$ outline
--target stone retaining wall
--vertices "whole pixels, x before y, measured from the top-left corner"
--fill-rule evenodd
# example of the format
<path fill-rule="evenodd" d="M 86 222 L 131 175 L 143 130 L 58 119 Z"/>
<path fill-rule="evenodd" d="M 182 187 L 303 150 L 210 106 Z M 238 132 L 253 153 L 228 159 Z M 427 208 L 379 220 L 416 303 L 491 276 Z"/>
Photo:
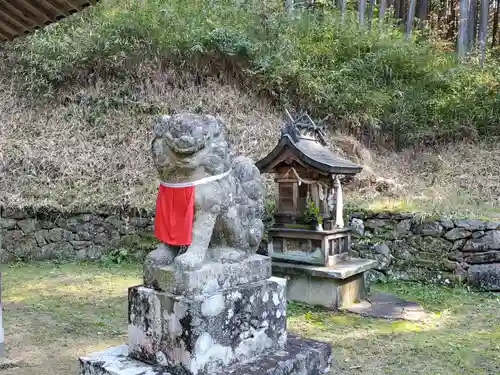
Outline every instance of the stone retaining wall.
<path fill-rule="evenodd" d="M 398 279 L 449 284 L 460 282 L 466 282 L 475 287 L 482 289 L 500 291 L 500 222 L 476 220 L 453 220 L 446 218 L 435 220 L 426 220 L 414 214 L 372 213 L 353 213 L 348 221 L 355 231 L 352 248 L 353 255 L 378 260 L 378 269 L 371 272 L 370 277 L 377 279 Z"/>
<path fill-rule="evenodd" d="M 152 212 L 130 209 L 126 210 L 114 208 L 107 208 L 103 210 L 96 210 L 92 213 L 82 210 L 78 212 L 62 213 L 56 210 L 44 208 L 34 209 L 29 208 L 21 209 L 6 207 L 0 207 L 0 263 L 6 263 L 18 260 L 24 261 L 57 259 L 72 260 L 98 259 L 106 250 L 129 244 L 129 245 L 146 250 L 154 247 L 153 230 L 153 216 Z"/>
<path fill-rule="evenodd" d="M 373 279 L 397 279 L 448 284 L 467 282 L 473 286 L 488 290 L 500 290 L 500 222 L 473 220 L 452 220 L 444 218 L 437 220 L 423 220 L 416 214 L 372 213 L 353 213 L 348 221 L 355 231 L 352 247 L 352 255 L 377 260 L 379 267 L 368 275 Z M 0 264 L 20 260 L 24 261 L 57 259 L 70 260 L 97 260 L 107 250 L 124 246 L 136 249 L 144 253 L 154 248 L 156 241 L 153 236 L 153 211 L 108 207 L 90 212 L 83 210 L 63 213 L 57 210 L 44 208 L 34 209 L 21 209 L 0 206 Z"/>

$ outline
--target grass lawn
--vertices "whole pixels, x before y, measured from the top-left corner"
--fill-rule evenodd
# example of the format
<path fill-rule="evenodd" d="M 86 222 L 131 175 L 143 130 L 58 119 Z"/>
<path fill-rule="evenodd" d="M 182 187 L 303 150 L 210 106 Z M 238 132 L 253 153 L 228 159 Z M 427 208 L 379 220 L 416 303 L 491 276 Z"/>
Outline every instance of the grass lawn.
<path fill-rule="evenodd" d="M 394 292 L 400 296 L 420 302 L 432 313 L 426 323 L 395 322 L 371 319 L 331 312 L 291 303 L 288 310 L 288 326 L 291 331 L 309 337 L 331 342 L 336 362 L 331 375 L 378 374 L 432 375 L 455 374 L 500 374 L 500 295 L 471 293 L 461 289 L 449 289 L 411 284 L 399 283 L 375 286 L 376 289 Z M 110 346 L 126 342 L 127 287 L 140 283 L 140 267 L 132 265 L 105 267 L 95 264 L 31 264 L 6 267 L 3 275 L 5 335 L 9 359 L 21 360 L 21 367 L 1 370 L 2 375 L 62 375 L 77 374 L 77 357 Z"/>

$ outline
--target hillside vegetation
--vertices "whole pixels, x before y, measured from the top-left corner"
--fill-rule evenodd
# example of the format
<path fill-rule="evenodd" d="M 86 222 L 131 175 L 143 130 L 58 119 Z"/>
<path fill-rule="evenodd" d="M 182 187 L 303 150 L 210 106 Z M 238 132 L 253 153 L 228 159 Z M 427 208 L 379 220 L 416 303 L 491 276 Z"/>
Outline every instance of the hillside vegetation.
<path fill-rule="evenodd" d="M 150 121 L 159 113 L 185 110 L 212 113 L 223 117 L 239 150 L 256 159 L 268 152 L 276 143 L 283 108 L 304 108 L 330 128 L 332 146 L 367 166 L 351 195 L 356 202 L 414 209 L 493 215 L 500 188 L 494 141 L 500 134 L 500 64 L 492 64 L 481 70 L 474 63 L 457 66 L 446 46 L 433 41 L 433 37 L 416 34 L 410 41 L 390 25 L 368 31 L 361 29 L 349 14 L 342 24 L 333 9 L 298 11 L 291 16 L 282 10 L 282 1 L 252 2 L 221 0 L 146 0 L 142 1 L 106 0 L 99 5 L 5 46 L 0 55 L 0 198 L 3 203 L 29 204 L 92 205 L 100 202 L 151 206 L 154 201 L 155 175 L 149 160 Z M 476 143 L 439 147 L 436 152 L 428 146 L 465 140 Z M 367 152 L 356 139 L 372 150 Z"/>

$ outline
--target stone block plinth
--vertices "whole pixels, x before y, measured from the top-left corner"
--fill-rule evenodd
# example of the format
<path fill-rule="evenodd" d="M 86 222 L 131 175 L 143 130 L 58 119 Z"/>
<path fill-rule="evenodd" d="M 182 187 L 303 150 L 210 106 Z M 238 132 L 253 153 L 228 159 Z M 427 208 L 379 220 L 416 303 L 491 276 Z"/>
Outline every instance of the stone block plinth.
<path fill-rule="evenodd" d="M 142 286 L 129 288 L 129 344 L 130 356 L 141 361 L 154 365 L 164 366 L 172 371 L 192 373 L 200 375 L 213 374 L 224 369 L 238 361 L 245 361 L 270 351 L 284 349 L 286 342 L 286 298 L 285 293 L 286 283 L 284 279 L 273 278 L 225 289 L 208 294 L 197 295 L 189 297 L 163 292 Z"/>
<path fill-rule="evenodd" d="M 218 262 L 207 263 L 198 269 L 194 270 L 184 270 L 180 273 L 174 264 L 162 267 L 151 267 L 145 274 L 144 285 L 159 290 L 178 295 L 191 295 L 212 293 L 215 291 L 249 283 L 256 282 L 270 278 L 272 274 L 271 258 L 255 254 L 237 263 L 216 263 Z"/>
<path fill-rule="evenodd" d="M 245 362 L 237 362 L 216 374 L 233 375 L 318 375 L 328 373 L 332 365 L 332 356 L 330 344 L 289 335 L 286 346 L 281 350 L 270 351 Z M 81 375 L 178 375 L 178 372 L 173 372 L 164 367 L 149 364 L 130 358 L 128 345 L 120 345 L 79 358 Z"/>

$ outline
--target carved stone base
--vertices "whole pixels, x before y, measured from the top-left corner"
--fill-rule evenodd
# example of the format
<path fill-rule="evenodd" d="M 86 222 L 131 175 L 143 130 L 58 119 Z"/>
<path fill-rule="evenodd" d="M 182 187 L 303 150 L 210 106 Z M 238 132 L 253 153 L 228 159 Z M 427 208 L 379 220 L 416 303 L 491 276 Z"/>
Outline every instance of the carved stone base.
<path fill-rule="evenodd" d="M 328 372 L 332 363 L 331 349 L 329 344 L 321 342 L 296 337 L 289 334 L 286 347 L 282 350 L 267 352 L 249 361 L 236 363 L 218 374 L 231 375 L 315 375 L 324 374 Z M 80 366 L 80 375 L 177 375 L 182 373 L 174 373 L 163 367 L 151 365 L 132 359 L 128 356 L 129 350 L 128 345 L 120 345 L 79 358 Z"/>
<path fill-rule="evenodd" d="M 271 259 L 260 255 L 253 255 L 237 263 L 208 263 L 204 265 L 199 269 L 190 271 L 186 270 L 182 271 L 178 270 L 174 264 L 162 267 L 151 267 L 145 275 L 144 285 L 159 290 L 178 295 L 191 295 L 212 293 L 218 290 L 263 280 L 270 278 L 272 273 L 271 268 Z"/>
<path fill-rule="evenodd" d="M 155 365 L 163 366 L 178 374 L 187 369 L 190 373 L 201 375 L 216 373 L 239 361 L 245 361 L 267 352 L 284 348 L 286 341 L 286 298 L 285 293 L 286 283 L 284 279 L 272 278 L 270 279 L 221 290 L 214 293 L 189 297 L 175 295 L 140 286 L 129 289 L 129 345 L 131 357 Z"/>

